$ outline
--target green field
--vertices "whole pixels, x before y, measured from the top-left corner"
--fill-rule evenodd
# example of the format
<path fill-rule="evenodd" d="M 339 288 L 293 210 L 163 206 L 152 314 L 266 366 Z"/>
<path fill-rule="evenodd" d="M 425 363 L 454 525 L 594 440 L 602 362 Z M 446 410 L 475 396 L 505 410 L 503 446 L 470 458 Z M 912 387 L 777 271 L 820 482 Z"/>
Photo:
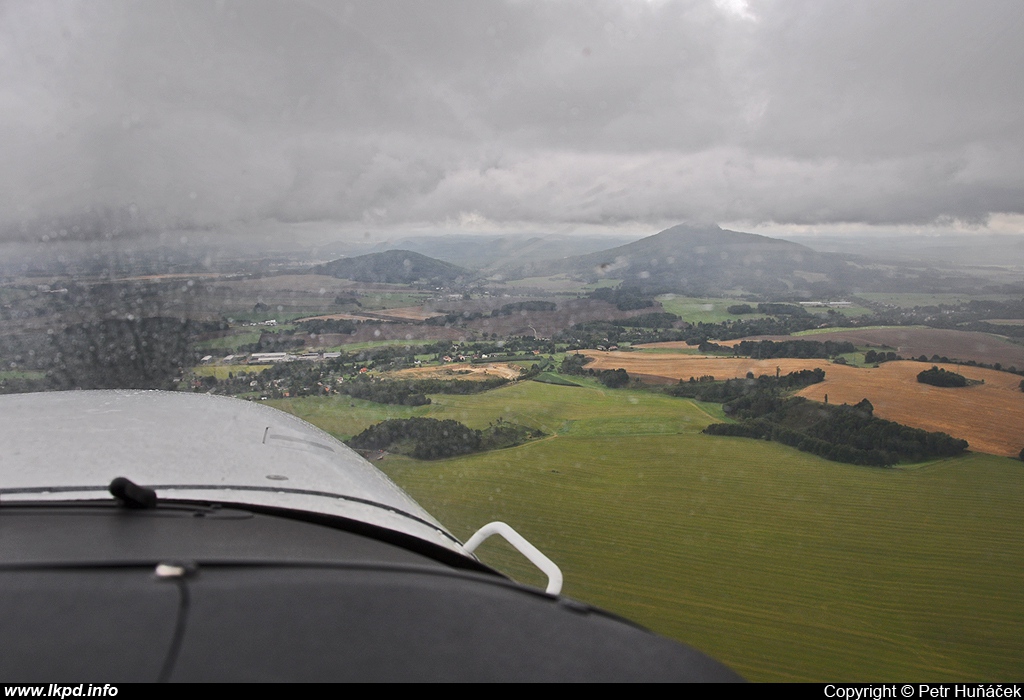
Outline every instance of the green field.
<path fill-rule="evenodd" d="M 361 310 L 372 311 L 413 306 L 418 306 L 431 298 L 431 294 L 422 292 L 389 292 L 367 291 L 360 298 Z"/>
<path fill-rule="evenodd" d="M 579 386 L 579 385 L 555 373 L 549 372 L 542 372 L 533 378 L 533 381 L 563 386 Z"/>
<path fill-rule="evenodd" d="M 663 305 L 664 311 L 678 315 L 688 322 L 693 323 L 701 322 L 710 323 L 719 323 L 726 320 L 764 318 L 766 314 L 748 314 L 742 315 L 728 314 L 727 306 L 747 303 L 756 309 L 756 302 L 745 302 L 739 299 L 727 298 L 702 298 L 688 297 L 672 294 L 664 294 L 655 298 Z"/>
<path fill-rule="evenodd" d="M 256 330 L 247 330 L 240 330 L 230 335 L 200 342 L 196 344 L 197 349 L 204 350 L 228 350 L 232 351 L 238 348 L 239 346 L 258 342 L 263 331 L 272 329 Z"/>
<path fill-rule="evenodd" d="M 766 318 L 766 314 L 757 313 L 740 315 L 728 313 L 727 308 L 732 305 L 747 304 L 755 308 L 758 302 L 749 302 L 734 298 L 704 298 L 688 297 L 671 294 L 663 294 L 656 298 L 667 312 L 679 315 L 686 321 L 691 322 L 719 323 L 726 320 Z M 861 306 L 855 306 L 836 310 L 845 315 L 851 317 L 872 313 L 871 309 Z M 824 308 L 809 308 L 808 312 L 826 318 L 828 310 Z"/>
<path fill-rule="evenodd" d="M 864 360 L 866 349 L 864 348 L 860 348 L 856 351 L 851 353 L 843 353 L 835 357 L 840 357 L 845 360 L 847 365 L 859 367 L 873 367 L 875 363 L 867 364 Z"/>
<path fill-rule="evenodd" d="M 657 354 L 684 354 L 693 355 L 697 354 L 704 355 L 709 353 L 700 352 L 696 346 L 691 348 L 663 347 L 642 348 L 642 347 L 635 348 L 635 351 L 642 353 Z"/>
<path fill-rule="evenodd" d="M 0 380 L 7 379 L 40 380 L 46 378 L 46 372 L 42 370 L 0 370 Z"/>
<path fill-rule="evenodd" d="M 355 343 L 350 343 L 339 346 L 335 348 L 345 352 L 352 352 L 364 349 L 368 349 L 392 346 L 400 346 L 408 349 L 417 348 L 420 346 L 433 344 L 440 341 L 430 339 L 396 339 L 392 340 L 370 341 Z M 422 359 L 426 357 L 432 358 L 434 355 L 417 355 Z"/>
<path fill-rule="evenodd" d="M 855 305 L 849 307 L 841 308 L 837 308 L 834 310 L 845 316 L 850 317 L 866 315 L 873 313 L 872 309 L 870 309 L 864 306 Z M 827 317 L 827 313 L 828 309 L 818 308 L 813 307 L 808 309 L 809 312 L 816 314 L 820 316 Z"/>
<path fill-rule="evenodd" d="M 1024 493 L 1024 465 L 1015 460 L 975 454 L 909 469 L 881 470 L 829 462 L 774 443 L 699 434 L 721 408 L 639 391 L 599 389 L 585 379 L 578 388 L 525 381 L 473 396 L 434 396 L 432 405 L 417 408 L 391 407 L 346 399 L 295 399 L 274 403 L 344 438 L 383 418 L 419 415 L 457 419 L 479 429 L 498 417 L 539 428 L 550 436 L 515 448 L 431 463 L 396 457 L 376 463 L 462 539 L 491 519 L 508 521 L 564 569 L 567 595 L 607 608 L 710 653 L 752 680 L 877 681 L 919 680 L 1012 680 L 1024 676 L 1024 520 L 1019 516 Z M 535 572 L 506 547 L 487 542 L 480 556 L 520 580 L 541 584 Z"/>

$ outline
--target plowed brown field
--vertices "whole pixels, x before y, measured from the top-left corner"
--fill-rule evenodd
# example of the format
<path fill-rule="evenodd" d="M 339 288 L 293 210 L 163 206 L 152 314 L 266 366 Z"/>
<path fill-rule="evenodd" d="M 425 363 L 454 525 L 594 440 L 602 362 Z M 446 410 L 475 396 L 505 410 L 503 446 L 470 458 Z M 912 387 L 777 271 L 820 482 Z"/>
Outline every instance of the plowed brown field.
<path fill-rule="evenodd" d="M 822 367 L 827 373 L 832 366 L 827 360 L 790 359 L 760 360 L 752 359 L 669 353 L 664 354 L 586 350 L 583 354 L 595 358 L 595 362 L 587 364 L 585 368 L 604 369 L 625 368 L 629 374 L 638 374 L 675 380 L 688 380 L 691 376 L 697 378 L 704 375 L 710 375 L 720 380 L 745 376 L 748 371 L 753 371 L 756 376 L 776 373 L 776 367 L 783 374 L 803 369 Z"/>
<path fill-rule="evenodd" d="M 971 379 L 984 380 L 984 384 L 960 388 L 940 388 L 916 382 L 916 374 L 933 365 L 908 361 L 884 363 L 877 368 L 859 368 L 832 364 L 825 360 L 797 359 L 754 360 L 747 358 L 710 357 L 675 354 L 662 355 L 589 351 L 584 354 L 596 359 L 586 367 L 597 369 L 625 368 L 628 373 L 675 380 L 711 375 L 718 380 L 744 376 L 751 370 L 755 375 L 783 373 L 820 367 L 826 371 L 826 381 L 803 389 L 798 395 L 822 402 L 827 394 L 830 403 L 856 403 L 865 397 L 873 404 L 876 416 L 930 431 L 941 431 L 968 441 L 972 450 L 1006 456 L 1016 456 L 1024 446 L 1024 393 L 1019 390 L 1020 377 L 1012 374 L 973 367 L 938 364 Z"/>

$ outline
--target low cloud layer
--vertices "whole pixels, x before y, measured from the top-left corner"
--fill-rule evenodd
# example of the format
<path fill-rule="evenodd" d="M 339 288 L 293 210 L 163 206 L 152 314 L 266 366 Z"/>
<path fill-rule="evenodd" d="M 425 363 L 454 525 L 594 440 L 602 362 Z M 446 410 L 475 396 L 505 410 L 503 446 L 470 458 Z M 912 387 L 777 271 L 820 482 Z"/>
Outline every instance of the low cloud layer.
<path fill-rule="evenodd" d="M 1023 44 L 1018 41 L 1024 19 L 1017 2 L 859 2 L 855 3 L 632 0 L 365 3 L 240 1 L 139 3 L 29 1 L 0 3 L 0 225 L 13 237 L 91 217 L 118 221 L 121 228 L 208 227 L 267 220 L 390 226 L 513 221 L 533 228 L 689 220 L 792 224 L 924 224 L 949 220 L 983 224 L 994 214 L 1024 214 Z"/>

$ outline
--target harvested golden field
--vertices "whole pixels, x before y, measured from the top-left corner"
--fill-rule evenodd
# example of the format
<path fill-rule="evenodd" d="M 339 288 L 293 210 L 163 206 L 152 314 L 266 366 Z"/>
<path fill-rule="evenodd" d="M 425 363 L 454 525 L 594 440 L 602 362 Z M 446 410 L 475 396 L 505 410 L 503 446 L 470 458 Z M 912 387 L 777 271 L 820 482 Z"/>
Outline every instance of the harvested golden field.
<path fill-rule="evenodd" d="M 821 367 L 827 372 L 825 381 L 802 390 L 799 394 L 813 400 L 824 401 L 826 394 L 830 403 L 856 403 L 865 397 L 873 404 L 876 416 L 926 430 L 943 432 L 968 441 L 972 450 L 1006 456 L 1016 456 L 1024 446 L 1024 393 L 1019 390 L 1020 376 L 976 367 L 937 364 L 946 369 L 986 383 L 962 388 L 940 388 L 916 382 L 916 375 L 931 364 L 907 361 L 885 363 L 876 368 L 859 368 L 833 364 L 825 360 L 784 358 L 772 360 L 697 356 L 678 354 L 661 355 L 589 351 L 584 354 L 596 360 L 586 366 L 596 369 L 624 368 L 631 374 L 675 380 L 711 375 L 718 379 L 742 377 L 750 370 L 756 375 L 782 373 Z"/>
<path fill-rule="evenodd" d="M 913 358 L 923 355 L 930 358 L 934 355 L 965 361 L 970 360 L 992 364 L 999 363 L 1007 367 L 1024 367 L 1024 346 L 1012 342 L 1001 336 L 981 332 L 913 327 L 878 327 L 861 329 L 837 329 L 791 336 L 754 336 L 732 340 L 714 341 L 720 345 L 731 347 L 743 341 L 769 340 L 783 342 L 794 340 L 850 342 L 858 346 L 893 349 L 902 357 Z M 669 346 L 668 342 L 644 347 Z"/>
<path fill-rule="evenodd" d="M 692 345 L 685 341 L 668 341 L 661 342 L 638 344 L 631 346 L 637 349 L 645 349 L 671 351 L 680 350 L 691 350 L 696 349 L 699 345 Z"/>
<path fill-rule="evenodd" d="M 448 379 L 481 380 L 491 379 L 497 377 L 508 379 L 517 379 L 522 371 L 519 366 L 500 363 L 477 364 L 463 363 L 438 366 L 411 368 L 392 372 L 388 375 L 396 379 Z"/>
<path fill-rule="evenodd" d="M 777 367 L 781 374 L 820 366 L 828 372 L 832 366 L 828 360 L 801 359 L 785 358 L 769 360 L 669 353 L 663 354 L 586 350 L 581 353 L 596 359 L 585 368 L 602 369 L 624 368 L 628 373 L 675 380 L 687 380 L 691 377 L 697 378 L 708 374 L 720 380 L 744 376 L 751 371 L 757 376 L 776 373 Z M 664 346 L 671 344 L 658 344 Z"/>
<path fill-rule="evenodd" d="M 855 403 L 866 397 L 875 406 L 875 415 L 907 425 L 931 431 L 940 431 L 968 441 L 972 450 L 1006 456 L 1017 456 L 1024 447 L 1024 393 L 1019 390 L 1020 377 L 1005 372 L 962 366 L 937 364 L 947 370 L 956 372 L 970 379 L 984 380 L 986 384 L 957 388 L 942 388 L 916 382 L 917 373 L 933 365 L 917 362 L 887 362 L 876 368 L 856 368 L 833 365 L 826 369 L 826 382 L 805 388 L 798 394 L 821 402 L 827 394 L 831 403 Z"/>

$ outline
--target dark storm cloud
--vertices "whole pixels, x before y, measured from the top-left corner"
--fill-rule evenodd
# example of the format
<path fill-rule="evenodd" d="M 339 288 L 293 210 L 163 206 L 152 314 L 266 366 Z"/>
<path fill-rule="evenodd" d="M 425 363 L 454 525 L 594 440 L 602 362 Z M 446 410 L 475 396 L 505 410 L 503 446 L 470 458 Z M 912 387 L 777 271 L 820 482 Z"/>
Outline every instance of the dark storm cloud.
<path fill-rule="evenodd" d="M 113 213 L 123 228 L 218 224 L 269 219 L 292 221 L 323 220 L 386 225 L 490 220 L 540 225 L 693 219 L 784 223 L 982 221 L 992 213 L 1024 212 L 1024 151 L 1021 13 L 1016 2 L 758 2 L 583 1 L 575 2 L 278 2 L 54 3 L 27 1 L 0 4 L 0 221 L 9 229 Z"/>

